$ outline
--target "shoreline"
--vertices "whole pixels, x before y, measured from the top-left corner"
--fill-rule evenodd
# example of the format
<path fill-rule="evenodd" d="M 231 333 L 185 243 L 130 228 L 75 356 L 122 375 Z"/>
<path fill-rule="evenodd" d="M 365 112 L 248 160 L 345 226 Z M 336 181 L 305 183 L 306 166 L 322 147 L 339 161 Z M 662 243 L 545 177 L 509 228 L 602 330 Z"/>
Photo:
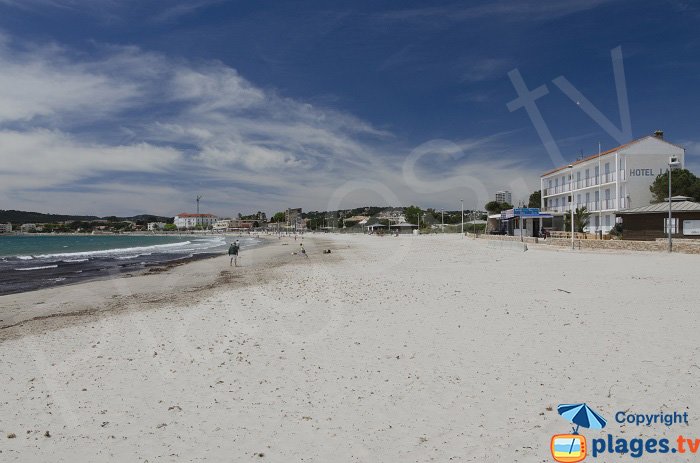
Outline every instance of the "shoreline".
<path fill-rule="evenodd" d="M 0 280 L 0 296 L 82 283 L 90 281 L 160 272 L 167 268 L 185 263 L 214 257 L 225 252 L 228 240 L 241 239 L 243 249 L 249 249 L 266 244 L 266 239 L 258 237 L 241 237 L 234 235 L 222 235 L 209 237 L 197 236 L 116 236 L 102 237 L 95 245 L 83 247 L 75 241 L 70 242 L 72 249 L 58 248 L 63 242 L 44 248 L 39 245 L 34 245 L 14 250 L 12 246 L 4 250 L 16 253 L 1 257 L 0 272 L 5 275 Z M 47 236 L 28 238 L 40 242 L 46 239 L 59 237 Z M 75 240 L 90 240 L 96 236 L 75 237 Z"/>
<path fill-rule="evenodd" d="M 145 304 L 150 308 L 172 305 L 179 306 L 195 302 L 213 292 L 252 282 L 248 280 L 262 281 L 266 279 L 264 273 L 294 260 L 288 255 L 293 246 L 286 247 L 294 242 L 291 237 L 280 240 L 269 237 L 258 237 L 261 243 L 242 250 L 238 267 L 230 267 L 228 255 L 222 253 L 200 258 L 157 265 L 132 274 L 127 273 L 25 292 L 0 295 L 0 342 L 12 336 L 9 332 L 34 321 L 108 313 L 129 309 L 138 309 L 139 304 Z M 315 237 L 304 242 L 312 251 L 321 237 Z M 276 242 L 285 245 L 275 246 Z"/>

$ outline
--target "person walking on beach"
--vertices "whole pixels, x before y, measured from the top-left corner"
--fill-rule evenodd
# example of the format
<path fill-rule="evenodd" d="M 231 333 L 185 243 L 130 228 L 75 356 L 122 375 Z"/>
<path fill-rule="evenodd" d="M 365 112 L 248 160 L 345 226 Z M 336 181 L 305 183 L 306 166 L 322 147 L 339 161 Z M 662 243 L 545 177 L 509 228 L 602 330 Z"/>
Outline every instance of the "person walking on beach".
<path fill-rule="evenodd" d="M 307 255 L 305 250 L 303 246 L 303 243 L 300 243 L 300 251 L 303 256 L 307 258 L 308 258 L 308 255 Z"/>
<path fill-rule="evenodd" d="M 230 266 L 234 266 L 234 264 L 237 268 L 237 258 L 239 254 L 239 248 L 240 250 L 239 242 L 237 239 L 235 242 L 231 244 L 228 251 L 228 255 L 230 256 Z"/>

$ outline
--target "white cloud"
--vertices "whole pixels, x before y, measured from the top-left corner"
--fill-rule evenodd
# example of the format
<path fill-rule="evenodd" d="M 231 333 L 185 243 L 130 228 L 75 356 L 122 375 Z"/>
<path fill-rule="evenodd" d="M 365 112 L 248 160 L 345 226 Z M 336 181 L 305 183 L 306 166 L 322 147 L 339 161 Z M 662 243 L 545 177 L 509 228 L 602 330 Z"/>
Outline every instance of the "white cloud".
<path fill-rule="evenodd" d="M 448 158 L 431 158 L 426 165 L 416 166 L 416 176 L 437 186 L 428 192 L 418 190 L 403 174 L 402 165 L 411 148 L 366 121 L 345 112 L 318 107 L 255 85 L 230 67 L 218 62 L 191 62 L 129 47 L 99 46 L 81 53 L 53 44 L 16 45 L 10 38 L 0 36 L 0 65 L 9 72 L 0 75 L 0 163 L 5 167 L 0 175 L 0 208 L 106 215 L 138 213 L 173 214 L 191 208 L 195 194 L 204 194 L 208 211 L 227 215 L 248 210 L 279 210 L 291 206 L 325 210 L 334 192 L 347 181 L 373 181 L 392 191 L 402 202 L 438 206 L 478 188 L 460 183 L 460 179 L 477 178 L 481 192 L 503 188 L 514 177 L 536 182 L 538 177 L 515 162 L 494 160 L 503 150 L 500 139 L 508 134 L 459 142 Z M 383 205 L 389 200 L 368 187 L 349 196 L 347 201 L 365 201 Z M 473 198 L 481 202 L 485 193 Z M 342 207 L 362 205 L 349 202 Z M 439 166 L 442 175 L 434 175 Z"/>
<path fill-rule="evenodd" d="M 121 82 L 112 78 L 92 63 L 83 64 L 67 61 L 65 51 L 53 45 L 23 49 L 11 48 L 6 38 L 0 41 L 0 117 L 0 123 L 11 121 L 29 121 L 35 118 L 69 117 L 81 119 L 99 117 L 106 113 L 123 109 L 140 96 L 140 90 L 137 82 Z"/>
<path fill-rule="evenodd" d="M 183 161 L 181 153 L 172 148 L 154 146 L 146 143 L 118 146 L 86 143 L 62 132 L 43 129 L 35 129 L 22 132 L 6 130 L 0 131 L 0 159 L 2 163 L 2 190 L 22 189 L 29 190 L 71 186 L 75 182 L 106 173 L 162 173 L 176 166 Z"/>
<path fill-rule="evenodd" d="M 507 72 L 512 66 L 510 61 L 503 59 L 489 58 L 470 62 L 467 66 L 467 70 L 462 77 L 462 81 L 465 82 L 471 83 L 489 80 L 495 77 L 505 77 Z"/>

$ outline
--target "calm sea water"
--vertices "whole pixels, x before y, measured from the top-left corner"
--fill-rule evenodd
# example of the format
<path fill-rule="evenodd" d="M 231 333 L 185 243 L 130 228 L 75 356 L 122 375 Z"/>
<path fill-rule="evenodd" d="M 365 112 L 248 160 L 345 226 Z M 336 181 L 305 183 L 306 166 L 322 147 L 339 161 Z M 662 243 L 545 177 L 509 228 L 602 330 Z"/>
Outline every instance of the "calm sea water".
<path fill-rule="evenodd" d="M 151 236 L 147 235 L 0 235 L 0 295 L 27 291 L 91 279 L 110 277 L 176 261 L 209 257 L 226 251 L 228 238 L 218 235 Z M 242 248 L 254 246 L 259 242 L 255 238 L 243 237 L 239 238 Z"/>

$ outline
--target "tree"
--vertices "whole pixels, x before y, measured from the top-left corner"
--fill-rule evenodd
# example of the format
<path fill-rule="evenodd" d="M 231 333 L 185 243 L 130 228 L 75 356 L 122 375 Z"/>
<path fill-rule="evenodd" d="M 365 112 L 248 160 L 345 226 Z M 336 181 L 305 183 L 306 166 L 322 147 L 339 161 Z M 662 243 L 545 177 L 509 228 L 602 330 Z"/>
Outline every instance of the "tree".
<path fill-rule="evenodd" d="M 512 209 L 513 207 L 512 205 L 506 202 L 490 201 L 483 207 L 491 214 L 497 214 L 504 210 Z"/>
<path fill-rule="evenodd" d="M 529 197 L 528 206 L 530 208 L 540 208 L 541 206 L 541 190 L 537 190 L 532 193 Z"/>
<path fill-rule="evenodd" d="M 692 198 L 696 201 L 700 201 L 700 179 L 687 169 L 672 170 L 672 196 L 688 196 Z M 668 171 L 658 175 L 652 184 L 649 188 L 653 196 L 652 202 L 657 203 L 667 201 L 668 195 Z"/>
<path fill-rule="evenodd" d="M 273 217 L 273 221 L 277 223 L 283 222 L 286 220 L 286 216 L 284 212 L 276 212 Z"/>
<path fill-rule="evenodd" d="M 174 223 L 167 223 L 163 228 L 164 231 L 176 231 L 177 229 L 177 228 Z"/>
<path fill-rule="evenodd" d="M 419 224 L 419 218 L 423 212 L 420 207 L 412 205 L 404 209 L 404 214 L 408 223 Z"/>
<path fill-rule="evenodd" d="M 586 206 L 578 207 L 574 212 L 574 227 L 577 233 L 583 233 L 585 228 L 589 225 L 590 221 L 591 212 L 587 210 Z M 564 217 L 564 224 L 565 230 L 570 231 L 571 228 L 570 223 L 571 221 L 569 212 Z"/>

